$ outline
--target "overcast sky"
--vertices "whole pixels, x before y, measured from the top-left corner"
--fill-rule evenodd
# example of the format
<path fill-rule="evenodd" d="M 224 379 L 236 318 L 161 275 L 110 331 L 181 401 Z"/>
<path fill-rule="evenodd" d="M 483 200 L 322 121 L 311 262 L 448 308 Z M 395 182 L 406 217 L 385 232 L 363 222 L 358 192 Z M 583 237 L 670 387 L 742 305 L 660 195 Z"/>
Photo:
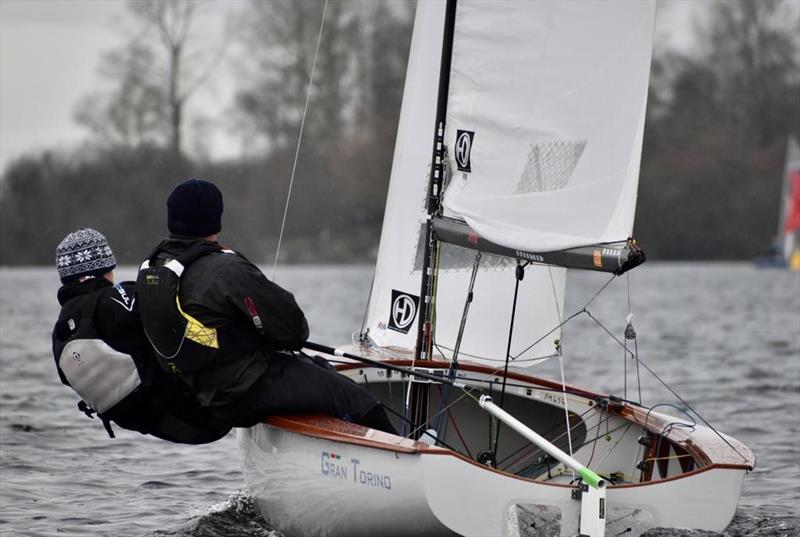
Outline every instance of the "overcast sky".
<path fill-rule="evenodd" d="M 134 28 L 124 0 L 0 0 L 0 169 L 4 170 L 10 160 L 25 152 L 54 148 L 70 148 L 86 138 L 87 132 L 73 120 L 73 111 L 80 98 L 100 88 L 103 82 L 98 73 L 99 61 L 103 53 L 126 43 Z M 209 40 L 221 37 L 227 12 L 241 8 L 244 0 L 202 0 L 194 25 L 196 31 L 209 36 Z M 226 106 L 231 85 L 211 81 L 193 100 L 192 104 L 211 112 L 212 119 L 219 119 Z M 216 154 L 228 155 L 237 153 L 236 141 L 220 128 L 211 143 Z M 231 77 L 223 64 L 215 74 L 215 81 Z"/>
<path fill-rule="evenodd" d="M 70 148 L 86 137 L 86 131 L 72 120 L 74 108 L 80 98 L 96 89 L 100 79 L 97 74 L 98 61 L 102 53 L 124 44 L 132 28 L 124 0 L 0 0 L 0 170 L 4 170 L 9 161 L 23 153 L 48 148 Z M 232 86 L 224 82 L 232 76 L 223 66 L 215 75 L 216 85 L 207 87 L 195 101 L 219 123 L 209 143 L 213 156 L 235 156 L 238 152 L 238 142 L 225 130 L 222 118 Z M 694 11 L 691 0 L 670 0 L 664 9 L 659 9 L 658 32 L 680 47 L 689 47 L 690 21 Z M 225 12 L 240 7 L 244 0 L 204 0 L 198 25 L 201 29 L 215 26 L 214 31 L 221 30 Z"/>
<path fill-rule="evenodd" d="M 9 159 L 25 151 L 76 141 L 81 133 L 72 120 L 72 106 L 92 85 L 95 78 L 98 52 L 115 45 L 124 3 L 116 0 L 59 2 L 6 0 L 0 0 L 0 164 L 4 168 Z"/>

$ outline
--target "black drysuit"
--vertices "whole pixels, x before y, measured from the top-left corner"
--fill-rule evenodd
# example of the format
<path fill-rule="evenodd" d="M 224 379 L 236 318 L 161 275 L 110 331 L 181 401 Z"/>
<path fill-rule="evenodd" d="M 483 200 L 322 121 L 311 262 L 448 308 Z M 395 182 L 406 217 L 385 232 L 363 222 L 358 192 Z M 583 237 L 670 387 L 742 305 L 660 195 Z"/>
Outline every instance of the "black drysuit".
<path fill-rule="evenodd" d="M 181 311 L 218 333 L 218 348 L 212 360 L 200 370 L 178 372 L 196 394 L 201 403 L 213 409 L 217 418 L 226 420 L 234 426 L 249 427 L 272 415 L 308 413 L 321 413 L 389 431 L 393 431 L 381 404 L 357 383 L 314 361 L 285 351 L 299 351 L 309 335 L 307 322 L 293 295 L 272 282 L 253 264 L 242 256 L 220 247 L 220 251 L 201 256 L 186 267 L 181 275 L 178 296 Z M 203 240 L 172 238 L 162 241 L 149 259 L 152 266 L 159 266 L 183 254 Z M 146 287 L 140 275 L 137 285 L 141 294 Z"/>
<path fill-rule="evenodd" d="M 84 282 L 64 285 L 58 290 L 58 299 L 62 309 L 53 331 L 53 351 L 58 373 L 62 383 L 71 386 L 58 362 L 66 343 L 76 338 L 95 338 L 101 340 L 115 351 L 131 356 L 142 383 L 112 407 L 100 415 L 102 419 L 114 421 L 118 426 L 177 443 L 198 444 L 212 442 L 221 438 L 230 430 L 230 426 L 213 422 L 209 411 L 201 406 L 184 384 L 160 367 L 142 329 L 136 306 L 134 282 L 123 282 L 115 286 L 103 278 L 94 278 Z M 95 308 L 88 321 L 83 319 L 86 308 Z"/>

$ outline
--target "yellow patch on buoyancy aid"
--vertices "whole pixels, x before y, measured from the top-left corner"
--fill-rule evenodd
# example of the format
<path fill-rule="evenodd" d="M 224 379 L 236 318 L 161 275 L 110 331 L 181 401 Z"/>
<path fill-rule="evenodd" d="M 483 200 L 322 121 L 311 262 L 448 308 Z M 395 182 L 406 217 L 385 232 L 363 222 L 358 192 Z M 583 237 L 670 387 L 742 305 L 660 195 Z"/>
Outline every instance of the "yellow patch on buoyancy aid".
<path fill-rule="evenodd" d="M 212 328 L 206 327 L 199 321 L 183 311 L 181 307 L 178 295 L 176 293 L 176 303 L 179 313 L 187 320 L 187 324 L 184 337 L 201 345 L 217 349 L 219 349 L 219 347 L 216 329 Z"/>

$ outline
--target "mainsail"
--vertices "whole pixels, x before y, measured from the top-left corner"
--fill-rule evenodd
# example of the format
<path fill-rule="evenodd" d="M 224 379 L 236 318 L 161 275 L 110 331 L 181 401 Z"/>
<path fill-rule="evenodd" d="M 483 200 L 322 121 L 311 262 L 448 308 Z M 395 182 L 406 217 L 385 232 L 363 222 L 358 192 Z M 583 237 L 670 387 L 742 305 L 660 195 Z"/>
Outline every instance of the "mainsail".
<path fill-rule="evenodd" d="M 486 2 L 462 0 L 457 3 L 445 138 L 450 179 L 444 198 L 445 216 L 464 221 L 481 236 L 503 246 L 541 252 L 624 240 L 631 235 L 637 187 L 655 7 L 653 2 Z M 366 335 L 376 346 L 414 349 L 419 319 L 422 255 L 427 214 L 425 208 L 440 66 L 445 2 L 418 2 L 389 191 L 375 277 L 367 316 Z M 474 289 L 474 296 L 460 350 L 462 356 L 482 363 L 504 363 L 515 283 L 515 259 L 483 254 Z M 556 353 L 563 307 L 566 274 L 563 268 L 531 264 L 520 283 L 511 350 L 514 365 L 525 366 Z M 448 358 L 455 345 L 476 251 L 443 243 L 437 265 L 435 356 Z"/>
<path fill-rule="evenodd" d="M 628 239 L 632 232 L 645 116 L 655 10 L 654 2 L 458 2 L 447 118 L 447 146 L 454 149 L 455 174 L 443 201 L 450 214 L 466 221 L 479 235 L 499 244 L 528 251 L 543 252 Z"/>

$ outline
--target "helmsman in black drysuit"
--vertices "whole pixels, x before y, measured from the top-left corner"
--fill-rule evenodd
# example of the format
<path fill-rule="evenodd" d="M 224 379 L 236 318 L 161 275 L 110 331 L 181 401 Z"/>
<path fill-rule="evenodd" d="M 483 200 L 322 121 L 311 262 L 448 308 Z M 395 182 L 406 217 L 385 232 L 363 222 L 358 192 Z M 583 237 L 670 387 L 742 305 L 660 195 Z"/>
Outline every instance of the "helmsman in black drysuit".
<path fill-rule="evenodd" d="M 229 425 L 213 421 L 209 411 L 201 406 L 187 387 L 160 367 L 142 329 L 137 309 L 134 282 L 113 283 L 113 270 L 116 265 L 115 257 L 104 236 L 95 230 L 84 228 L 70 234 L 57 246 L 56 263 L 63 285 L 58 291 L 58 300 L 62 308 L 53 332 L 53 351 L 59 378 L 82 398 L 79 408 L 91 416 L 96 412 L 112 437 L 111 421 L 124 428 L 178 443 L 197 444 L 212 442 L 221 438 L 231 429 Z"/>
<path fill-rule="evenodd" d="M 221 246 L 217 241 L 223 208 L 222 194 L 212 182 L 194 179 L 178 184 L 167 200 L 169 238 L 161 242 L 141 267 L 137 281 L 137 291 L 144 328 L 162 363 L 186 383 L 204 406 L 211 409 L 215 416 L 237 427 L 249 427 L 271 415 L 313 413 L 322 413 L 387 431 L 395 432 L 380 402 L 353 381 L 340 375 L 323 360 L 298 353 L 309 335 L 306 319 L 292 294 L 272 282 L 252 263 L 240 254 Z"/>

